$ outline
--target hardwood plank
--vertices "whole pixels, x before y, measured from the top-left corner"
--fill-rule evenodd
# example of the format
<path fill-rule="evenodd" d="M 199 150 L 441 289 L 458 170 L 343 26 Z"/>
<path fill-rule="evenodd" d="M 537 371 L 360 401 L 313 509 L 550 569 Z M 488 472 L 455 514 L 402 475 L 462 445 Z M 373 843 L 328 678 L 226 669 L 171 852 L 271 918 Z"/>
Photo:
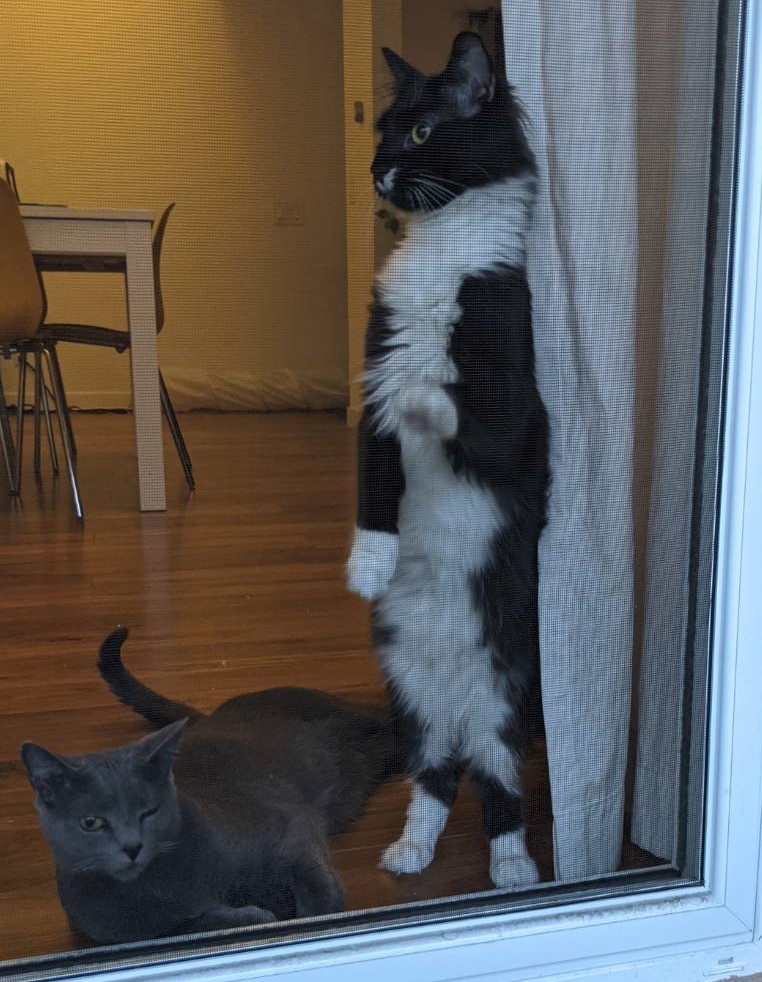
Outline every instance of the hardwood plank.
<path fill-rule="evenodd" d="M 0 737 L 0 960 L 67 951 L 74 944 L 57 900 L 49 854 L 41 836 L 17 750 L 24 739 L 33 739 L 72 754 L 113 746 L 147 733 L 147 725 L 110 697 L 94 668 L 98 644 L 118 622 L 131 627 L 125 658 L 146 684 L 206 711 L 237 693 L 280 684 L 300 684 L 368 698 L 381 694 L 381 678 L 369 647 L 367 606 L 344 590 L 342 572 L 352 526 L 354 491 L 354 433 L 332 414 L 190 414 L 181 421 L 194 461 L 199 490 L 189 499 L 171 443 L 166 447 L 168 513 L 138 513 L 130 415 L 77 415 L 74 421 L 79 447 L 79 474 L 86 519 L 81 528 L 74 519 L 66 484 L 45 472 L 40 486 L 26 470 L 23 503 L 14 503 L 0 486 L 1 575 L 0 610 L 4 632 Z M 487 850 L 471 791 L 464 787 L 432 866 L 420 876 L 395 879 L 377 868 L 380 852 L 401 830 L 408 795 L 403 781 L 380 790 L 357 826 L 334 841 L 334 857 L 346 884 L 349 908 L 360 909 L 488 890 Z M 528 839 L 545 878 L 552 878 L 550 803 L 543 749 L 537 746 L 526 770 Z M 628 846 L 627 865 L 648 865 L 653 859 Z"/>

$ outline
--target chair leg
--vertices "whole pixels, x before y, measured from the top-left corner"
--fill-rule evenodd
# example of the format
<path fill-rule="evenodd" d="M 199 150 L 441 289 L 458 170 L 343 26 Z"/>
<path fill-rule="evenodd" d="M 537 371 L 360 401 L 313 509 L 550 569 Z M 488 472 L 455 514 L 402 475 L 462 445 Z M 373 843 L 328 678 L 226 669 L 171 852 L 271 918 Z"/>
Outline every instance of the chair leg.
<path fill-rule="evenodd" d="M 49 357 L 49 363 L 51 367 L 51 382 L 55 377 L 56 383 L 53 387 L 58 388 L 63 397 L 62 403 L 56 398 L 57 411 L 64 416 L 72 457 L 77 455 L 77 448 L 71 421 L 68 401 L 66 397 L 65 389 L 56 344 L 52 343 L 46 346 Z"/>
<path fill-rule="evenodd" d="M 10 423 L 1 372 L 0 375 L 0 446 L 8 479 L 10 493 L 15 494 L 15 454 L 13 436 Z"/>
<path fill-rule="evenodd" d="M 192 470 L 192 463 L 163 377 L 159 370 L 160 391 L 162 408 L 177 450 L 188 487 L 191 491 L 195 489 L 195 482 Z"/>
<path fill-rule="evenodd" d="M 40 389 L 43 413 L 45 422 L 48 445 L 52 471 L 55 476 L 59 473 L 59 468 L 58 457 L 51 418 L 48 395 L 48 387 L 41 373 L 41 389 Z"/>
<path fill-rule="evenodd" d="M 38 479 L 41 475 L 41 414 L 42 392 L 41 355 L 39 348 L 35 348 L 34 353 L 34 404 L 33 408 L 34 416 L 34 473 Z"/>
<path fill-rule="evenodd" d="M 12 493 L 18 495 L 21 490 L 21 471 L 23 455 L 24 412 L 26 381 L 27 359 L 27 351 L 22 348 L 19 352 L 19 373 L 18 394 L 16 416 L 16 447 L 14 485 Z"/>
<path fill-rule="evenodd" d="M 62 390 L 60 378 L 55 371 L 52 353 L 54 348 L 46 346 L 44 350 L 47 361 L 51 384 L 56 405 L 64 457 L 71 487 L 74 507 L 77 518 L 82 518 L 83 514 L 75 470 L 71 443 L 69 437 L 69 433 L 66 423 L 68 413 L 62 410 L 65 405 L 65 395 Z"/>

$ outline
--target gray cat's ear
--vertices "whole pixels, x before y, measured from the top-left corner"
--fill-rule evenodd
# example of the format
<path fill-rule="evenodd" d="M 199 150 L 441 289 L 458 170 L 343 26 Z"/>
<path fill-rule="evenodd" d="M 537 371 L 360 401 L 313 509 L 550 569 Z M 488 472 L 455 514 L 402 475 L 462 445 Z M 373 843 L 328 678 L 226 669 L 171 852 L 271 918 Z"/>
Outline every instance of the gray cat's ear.
<path fill-rule="evenodd" d="M 496 83 L 491 61 L 480 37 L 473 32 L 462 32 L 455 38 L 445 74 L 445 90 L 459 116 L 463 118 L 469 118 L 479 113 L 486 102 L 491 101 L 494 97 Z"/>
<path fill-rule="evenodd" d="M 21 748 L 21 758 L 27 772 L 30 783 L 46 805 L 53 804 L 56 796 L 74 784 L 79 774 L 78 768 L 70 761 L 33 742 L 25 742 Z"/>
<path fill-rule="evenodd" d="M 383 55 L 395 81 L 395 86 L 398 90 L 421 76 L 421 73 L 390 48 L 384 47 L 381 49 Z"/>
<path fill-rule="evenodd" d="M 173 760 L 178 751 L 183 732 L 188 722 L 187 718 L 175 722 L 142 739 L 135 744 L 135 751 L 141 763 L 150 769 L 157 776 L 163 779 L 169 777 Z"/>

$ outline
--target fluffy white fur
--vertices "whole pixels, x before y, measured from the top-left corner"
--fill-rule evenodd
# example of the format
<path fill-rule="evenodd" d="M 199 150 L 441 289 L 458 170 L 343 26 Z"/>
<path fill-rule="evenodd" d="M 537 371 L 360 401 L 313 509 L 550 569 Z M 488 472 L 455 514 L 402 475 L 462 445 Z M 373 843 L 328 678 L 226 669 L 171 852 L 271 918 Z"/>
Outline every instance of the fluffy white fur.
<path fill-rule="evenodd" d="M 381 864 L 383 868 L 397 875 L 421 872 L 431 862 L 437 842 L 445 826 L 449 812 L 448 808 L 436 798 L 428 794 L 418 785 L 414 783 L 404 829 L 401 838 L 388 847 L 382 858 Z"/>
<path fill-rule="evenodd" d="M 526 846 L 524 828 L 511 832 L 507 832 L 491 840 L 490 875 L 495 887 L 506 889 L 513 889 L 534 884 L 539 881 L 539 874 L 535 864 L 529 855 Z"/>
<path fill-rule="evenodd" d="M 376 599 L 386 588 L 393 574 L 397 561 L 399 545 L 397 534 L 357 528 L 355 532 L 352 549 L 346 568 L 347 585 L 351 591 L 368 601 Z"/>
<path fill-rule="evenodd" d="M 523 269 L 525 262 L 525 235 L 533 194 L 534 178 L 525 177 L 469 190 L 436 212 L 412 214 L 407 224 L 405 238 L 389 257 L 376 282 L 380 302 L 391 310 L 389 353 L 366 373 L 366 390 L 380 432 L 397 432 L 400 421 L 400 398 L 409 386 L 428 388 L 454 382 L 458 376 L 446 352 L 451 332 L 461 315 L 456 298 L 465 277 L 492 270 L 501 264 Z"/>

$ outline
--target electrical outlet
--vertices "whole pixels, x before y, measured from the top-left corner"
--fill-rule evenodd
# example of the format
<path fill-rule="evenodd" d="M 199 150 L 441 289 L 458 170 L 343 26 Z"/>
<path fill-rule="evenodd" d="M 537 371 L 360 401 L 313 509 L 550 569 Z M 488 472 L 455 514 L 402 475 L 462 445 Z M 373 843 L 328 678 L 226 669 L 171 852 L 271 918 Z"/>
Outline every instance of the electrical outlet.
<path fill-rule="evenodd" d="M 273 221 L 275 225 L 286 226 L 302 226 L 305 224 L 304 209 L 300 202 L 286 201 L 279 201 L 274 203 L 273 210 Z"/>

